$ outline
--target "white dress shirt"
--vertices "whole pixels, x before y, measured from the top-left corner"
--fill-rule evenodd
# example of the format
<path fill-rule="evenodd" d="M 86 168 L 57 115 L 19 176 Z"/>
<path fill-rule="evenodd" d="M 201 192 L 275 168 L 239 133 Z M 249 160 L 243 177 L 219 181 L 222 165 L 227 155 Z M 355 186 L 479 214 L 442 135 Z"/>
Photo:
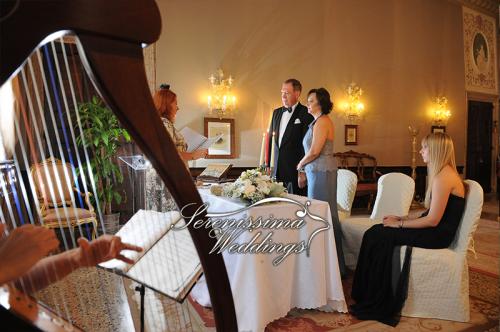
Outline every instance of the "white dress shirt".
<path fill-rule="evenodd" d="M 296 104 L 292 106 L 292 112 L 285 111 L 282 115 L 279 130 L 279 139 L 278 143 L 280 147 L 281 145 L 282 139 L 285 131 L 287 127 L 289 121 L 292 116 L 295 109 L 298 104 L 298 101 Z"/>

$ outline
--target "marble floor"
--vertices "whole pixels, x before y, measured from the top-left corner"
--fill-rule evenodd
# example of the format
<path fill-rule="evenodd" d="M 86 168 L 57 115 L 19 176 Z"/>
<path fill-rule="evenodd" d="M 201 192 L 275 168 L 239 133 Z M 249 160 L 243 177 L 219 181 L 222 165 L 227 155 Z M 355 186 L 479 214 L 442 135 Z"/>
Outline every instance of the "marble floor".
<path fill-rule="evenodd" d="M 354 320 L 349 314 L 325 313 L 314 310 L 292 310 L 287 317 L 275 321 L 266 328 L 267 332 L 290 331 L 342 331 L 346 330 L 365 331 L 405 330 L 420 331 L 481 331 L 485 330 L 498 331 L 498 296 L 500 223 L 498 221 L 498 198 L 494 195 L 486 195 L 482 217 L 474 237 L 476 253 L 469 253 L 468 257 L 471 279 L 471 323 L 460 323 L 436 320 L 413 318 L 403 318 L 401 323 L 396 329 L 374 322 L 362 322 Z M 132 282 L 110 273 L 96 268 L 91 268 L 78 271 L 61 281 L 38 293 L 36 297 L 54 309 L 59 315 L 67 318 L 86 331 L 138 331 L 140 324 L 139 310 L 140 306 L 139 295 L 134 289 L 136 285 Z M 213 315 L 209 309 L 202 308 L 189 300 L 179 304 L 151 291 L 146 291 L 146 312 L 145 321 L 146 331 L 214 331 Z M 345 293 L 349 291 L 351 280 L 346 280 Z"/>

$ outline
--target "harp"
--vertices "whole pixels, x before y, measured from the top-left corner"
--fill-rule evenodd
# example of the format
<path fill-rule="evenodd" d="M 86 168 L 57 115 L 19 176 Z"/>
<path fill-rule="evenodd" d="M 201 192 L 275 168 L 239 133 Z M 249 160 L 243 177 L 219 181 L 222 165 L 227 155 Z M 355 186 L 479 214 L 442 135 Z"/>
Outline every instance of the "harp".
<path fill-rule="evenodd" d="M 53 33 L 73 32 L 77 37 L 76 43 L 81 61 L 98 93 L 115 114 L 121 124 L 128 132 L 142 152 L 148 159 L 167 188 L 178 206 L 188 206 L 185 211 L 192 215 L 202 203 L 201 199 L 186 168 L 155 111 L 145 72 L 142 45 L 154 43 L 158 39 L 161 28 L 160 14 L 154 0 L 55 0 L 51 1 L 8 0 L 0 2 L 0 38 L 2 45 L 0 49 L 0 87 L 18 73 L 21 81 L 29 79 L 29 73 L 22 72 L 23 66 L 31 66 L 28 60 L 33 51 L 49 42 L 53 42 L 58 37 Z M 222 255 L 208 253 L 216 241 L 208 235 L 207 229 L 188 228 L 205 275 L 211 299 L 217 331 L 237 331 L 237 324 L 231 290 Z M 33 210 L 24 205 L 24 212 L 13 202 L 8 208 L 8 213 L 2 215 L 2 223 L 10 214 L 13 224 L 24 218 L 26 222 L 36 223 L 41 221 Z M 34 323 L 44 319 L 37 315 L 13 304 L 12 310 Z M 28 178 L 18 194 L 20 198 L 30 196 L 29 191 L 33 189 Z M 19 167 L 14 157 L 12 165 L 3 165 L 0 170 L 8 172 Z M 28 145 L 29 136 L 25 138 L 27 150 L 21 154 L 30 157 L 29 149 L 38 146 L 35 141 Z M 30 163 L 41 162 L 40 158 L 32 157 Z M 4 183 L 4 204 L 8 194 Z M 32 133 L 31 138 L 36 140 L 38 133 Z M 28 199 L 26 205 L 37 205 Z M 60 45 L 51 44 L 53 50 Z M 44 98 L 51 99 L 50 93 Z M 50 51 L 50 47 L 46 47 L 45 52 Z M 25 117 L 29 117 L 30 113 L 26 112 Z M 75 195 L 72 200 L 79 200 Z M 23 177 L 18 174 L 19 181 Z"/>

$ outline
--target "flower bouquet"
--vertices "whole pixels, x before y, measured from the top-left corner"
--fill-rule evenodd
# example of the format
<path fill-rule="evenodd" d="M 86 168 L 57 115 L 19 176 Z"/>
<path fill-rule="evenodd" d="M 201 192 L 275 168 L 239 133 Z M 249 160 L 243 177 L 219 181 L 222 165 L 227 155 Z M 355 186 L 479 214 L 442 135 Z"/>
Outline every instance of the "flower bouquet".
<path fill-rule="evenodd" d="M 282 197 L 286 194 L 286 190 L 282 182 L 274 182 L 268 175 L 264 175 L 259 169 L 254 169 L 243 172 L 235 182 L 231 183 L 227 183 L 222 186 L 212 187 L 211 192 L 216 195 L 223 196 L 235 199 L 240 199 L 252 203 L 252 204 L 268 197 Z"/>

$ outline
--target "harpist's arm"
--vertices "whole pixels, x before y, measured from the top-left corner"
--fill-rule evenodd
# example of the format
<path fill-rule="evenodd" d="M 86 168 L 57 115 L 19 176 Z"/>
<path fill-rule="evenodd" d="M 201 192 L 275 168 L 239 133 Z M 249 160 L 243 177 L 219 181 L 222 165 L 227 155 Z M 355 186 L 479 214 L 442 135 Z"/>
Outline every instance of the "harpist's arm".
<path fill-rule="evenodd" d="M 206 156 L 208 153 L 208 149 L 201 149 L 191 152 L 179 152 L 180 155 L 183 160 L 186 161 L 195 160 L 206 157 Z"/>
<path fill-rule="evenodd" d="M 44 257 L 50 252 L 57 248 L 59 243 L 53 230 L 51 230 L 38 226 L 29 224 L 15 228 L 6 236 L 0 237 L 0 285 L 14 280 L 26 273 L 34 264 Z M 5 225 L 0 223 L 0 234 L 4 235 Z"/>
<path fill-rule="evenodd" d="M 83 238 L 78 239 L 79 247 L 59 254 L 44 258 L 37 263 L 25 274 L 14 283 L 24 291 L 30 293 L 43 288 L 52 283 L 65 277 L 73 271 L 81 267 L 90 267 L 115 258 L 131 264 L 134 262 L 121 254 L 121 250 L 127 250 L 142 251 L 142 248 L 122 242 L 118 236 L 104 235 L 93 241 L 89 242 Z"/>

